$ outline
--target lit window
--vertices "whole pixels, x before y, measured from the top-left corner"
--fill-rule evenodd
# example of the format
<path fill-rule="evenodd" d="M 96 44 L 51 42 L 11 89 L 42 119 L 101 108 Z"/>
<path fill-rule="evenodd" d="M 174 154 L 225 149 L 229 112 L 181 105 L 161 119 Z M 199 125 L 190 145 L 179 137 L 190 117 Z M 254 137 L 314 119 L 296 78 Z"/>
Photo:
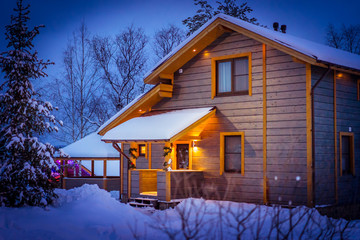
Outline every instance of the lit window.
<path fill-rule="evenodd" d="M 140 144 L 138 145 L 139 147 L 139 156 L 141 156 L 145 157 L 146 153 L 146 145 L 144 144 Z"/>
<path fill-rule="evenodd" d="M 220 163 L 221 161 L 220 168 L 220 175 L 224 172 L 231 172 L 240 173 L 244 175 L 244 132 L 232 132 L 228 133 L 220 133 Z"/>
<path fill-rule="evenodd" d="M 343 175 L 348 175 L 350 174 L 355 175 L 355 171 L 354 150 L 354 135 L 353 133 L 345 132 L 340 132 L 340 174 Z"/>

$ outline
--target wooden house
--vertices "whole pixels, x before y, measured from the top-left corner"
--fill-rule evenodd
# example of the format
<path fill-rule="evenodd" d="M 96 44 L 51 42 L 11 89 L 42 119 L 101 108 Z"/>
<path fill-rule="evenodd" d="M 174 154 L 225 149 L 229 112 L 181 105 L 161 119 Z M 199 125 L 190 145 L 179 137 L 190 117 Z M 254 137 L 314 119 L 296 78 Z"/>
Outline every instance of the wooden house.
<path fill-rule="evenodd" d="M 155 85 L 152 89 L 139 97 L 103 125 L 98 131 L 103 141 L 114 146 L 120 154 L 120 190 L 123 197 L 152 196 L 168 201 L 189 197 L 259 203 L 272 203 L 302 205 L 336 204 L 359 200 L 360 168 L 360 107 L 359 94 L 360 56 L 251 24 L 220 13 L 207 23 L 159 62 L 144 78 L 145 83 Z M 169 163 L 171 158 L 171 171 L 164 171 L 164 162 Z"/>

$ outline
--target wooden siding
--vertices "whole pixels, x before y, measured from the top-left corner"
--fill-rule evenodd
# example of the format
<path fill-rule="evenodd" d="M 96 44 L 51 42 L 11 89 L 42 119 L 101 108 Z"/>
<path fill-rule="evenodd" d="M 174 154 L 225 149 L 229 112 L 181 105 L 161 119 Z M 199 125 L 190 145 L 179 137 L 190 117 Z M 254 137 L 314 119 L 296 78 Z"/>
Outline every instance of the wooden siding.
<path fill-rule="evenodd" d="M 152 164 L 151 168 L 154 169 L 163 169 L 164 158 L 163 153 L 164 155 L 164 151 L 163 149 L 165 145 L 163 144 L 165 143 L 152 143 L 152 151 L 151 149 L 152 155 L 152 160 L 151 164 Z"/>
<path fill-rule="evenodd" d="M 343 77 L 336 79 L 336 121 L 334 117 L 334 73 L 332 70 L 320 83 L 315 90 L 314 95 L 314 105 L 315 111 L 314 115 L 315 125 L 315 200 L 316 204 L 336 204 L 336 186 L 335 182 L 337 179 L 338 199 L 339 204 L 351 203 L 355 201 L 359 201 L 360 194 L 359 190 L 360 180 L 360 147 L 360 103 L 357 99 L 357 78 L 348 74 L 343 73 Z M 354 134 L 355 158 L 355 177 L 351 175 L 340 176 L 340 167 L 339 158 L 340 154 L 339 147 L 339 132 L 349 132 L 349 126 Z M 326 70 L 318 67 L 312 67 L 313 85 Z M 335 153 L 337 157 L 337 171 L 335 171 Z M 336 152 L 335 149 L 334 128 L 336 130 Z M 334 127 L 334 122 L 336 122 L 336 129 Z"/>
<path fill-rule="evenodd" d="M 351 203 L 355 201 L 359 202 L 360 194 L 360 124 L 360 103 L 357 99 L 357 77 L 344 73 L 342 78 L 337 78 L 337 82 L 336 86 L 337 90 L 336 94 L 337 112 L 337 140 L 338 154 L 341 154 L 339 150 L 339 132 L 349 132 L 349 126 L 354 134 L 355 158 L 355 176 L 347 175 L 340 176 L 340 172 L 338 170 L 338 193 L 339 203 Z"/>
<path fill-rule="evenodd" d="M 193 170 L 204 170 L 205 183 L 203 189 L 204 197 L 212 199 L 222 199 L 238 201 L 263 203 L 263 79 L 262 70 L 263 66 L 262 51 L 262 44 L 237 33 L 231 33 L 223 35 L 215 41 L 182 67 L 183 74 L 175 73 L 173 95 L 172 99 L 163 99 L 152 109 L 160 110 L 182 108 L 192 108 L 210 106 L 217 106 L 216 116 L 210 119 L 202 134 L 202 139 L 198 144 L 198 151 L 193 153 Z M 295 204 L 306 204 L 307 198 L 306 173 L 306 78 L 305 65 L 293 62 L 291 56 L 269 47 L 266 52 L 267 88 L 267 154 L 269 203 L 287 203 L 291 200 Z M 252 96 L 243 95 L 211 98 L 211 58 L 220 56 L 236 54 L 245 52 L 252 52 Z M 220 132 L 235 132 L 238 131 L 245 132 L 245 168 L 244 177 L 237 173 L 224 173 L 221 177 L 219 173 L 220 161 Z M 301 180 L 296 182 L 297 175 Z"/>
<path fill-rule="evenodd" d="M 334 119 L 333 108 L 334 110 L 333 72 L 329 72 L 314 90 L 314 108 L 315 148 L 314 150 L 315 154 L 315 176 L 314 180 L 315 196 L 315 202 L 317 205 L 326 204 L 335 204 L 335 187 L 334 162 L 335 164 L 334 155 L 335 157 L 334 149 L 334 135 L 333 131 L 334 127 Z M 312 67 L 312 85 L 314 85 L 326 71 L 326 69 L 317 67 Z"/>

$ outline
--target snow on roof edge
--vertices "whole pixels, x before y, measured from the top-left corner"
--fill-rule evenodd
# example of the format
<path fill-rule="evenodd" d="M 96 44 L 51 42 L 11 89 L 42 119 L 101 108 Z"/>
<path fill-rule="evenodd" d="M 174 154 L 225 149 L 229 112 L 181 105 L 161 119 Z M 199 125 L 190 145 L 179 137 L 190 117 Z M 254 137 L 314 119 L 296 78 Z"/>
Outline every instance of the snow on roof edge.
<path fill-rule="evenodd" d="M 118 157 L 118 153 L 112 146 L 112 145 L 101 141 L 102 136 L 101 136 L 95 132 L 93 132 L 80 139 L 60 149 L 65 153 L 68 154 L 70 158 L 85 157 L 101 158 L 112 157 Z"/>
<path fill-rule="evenodd" d="M 110 130 L 101 138 L 102 141 L 107 140 L 111 141 L 114 140 L 138 141 L 147 140 L 145 141 L 156 140 L 156 141 L 163 140 L 170 140 L 174 136 L 183 131 L 197 121 L 201 119 L 213 111 L 216 107 L 203 107 L 201 108 L 177 109 L 167 112 L 154 115 L 137 117 L 125 122 Z"/>
<path fill-rule="evenodd" d="M 121 115 L 126 111 L 132 106 L 136 103 L 144 96 L 152 90 L 156 85 L 154 86 L 145 92 L 137 96 L 137 97 L 124 107 L 115 114 L 103 124 L 100 126 L 96 132 L 97 133 L 98 133 L 102 130 L 108 125 Z"/>
<path fill-rule="evenodd" d="M 220 18 L 224 20 L 228 21 L 271 40 L 299 52 L 316 60 L 317 61 L 347 68 L 355 70 L 360 72 L 360 66 L 355 66 L 347 60 L 344 64 L 339 63 L 339 59 L 334 58 L 333 56 L 327 54 L 327 50 L 334 53 L 334 55 L 338 54 L 342 55 L 351 56 L 358 55 L 338 49 L 302 38 L 291 35 L 273 31 L 269 29 L 262 27 L 222 13 L 219 13 L 207 22 L 201 27 L 187 38 L 164 57 L 157 63 L 145 74 L 143 78 L 145 79 L 159 67 L 188 43 L 196 36 L 207 27 L 216 20 Z M 290 36 L 290 38 L 299 40 L 302 42 L 308 43 L 311 45 L 320 46 L 321 50 L 318 49 L 317 51 L 323 51 L 323 54 L 318 54 L 314 53 L 314 49 L 308 48 L 305 46 L 299 47 L 277 38 L 268 36 L 272 34 L 279 34 L 280 38 Z M 260 30 L 271 31 L 271 34 L 264 34 L 260 33 Z M 254 28 L 258 28 L 258 31 L 254 30 Z M 359 59 L 360 62 L 360 56 Z"/>

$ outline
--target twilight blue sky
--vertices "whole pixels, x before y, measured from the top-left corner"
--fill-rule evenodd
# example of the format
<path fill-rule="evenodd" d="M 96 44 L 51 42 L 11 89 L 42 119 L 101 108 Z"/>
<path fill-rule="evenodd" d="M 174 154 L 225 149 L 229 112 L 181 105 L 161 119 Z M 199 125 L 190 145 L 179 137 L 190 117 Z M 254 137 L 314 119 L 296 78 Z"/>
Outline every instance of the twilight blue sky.
<path fill-rule="evenodd" d="M 193 15 L 197 9 L 193 4 L 193 0 L 30 0 L 23 1 L 31 4 L 30 26 L 43 24 L 47 27 L 42 29 L 40 34 L 36 39 L 35 46 L 41 57 L 56 62 L 55 66 L 51 66 L 47 71 L 51 77 L 57 75 L 60 70 L 62 53 L 73 31 L 79 26 L 83 18 L 92 34 L 107 35 L 114 35 L 126 26 L 132 23 L 145 29 L 146 33 L 151 36 L 155 30 L 170 23 L 183 27 L 181 21 L 187 17 Z M 324 43 L 327 24 L 332 23 L 338 26 L 342 24 L 360 24 L 360 19 L 358 11 L 360 7 L 360 1 L 356 0 L 347 1 L 329 0 L 249 0 L 248 3 L 254 10 L 251 16 L 256 17 L 261 24 L 271 27 L 274 21 L 288 25 L 288 33 L 317 42 Z M 6 43 L 4 33 L 5 25 L 10 23 L 10 16 L 13 12 L 12 10 L 17 0 L 0 0 L 0 51 L 5 51 Z M 210 0 L 213 4 L 216 1 Z"/>

